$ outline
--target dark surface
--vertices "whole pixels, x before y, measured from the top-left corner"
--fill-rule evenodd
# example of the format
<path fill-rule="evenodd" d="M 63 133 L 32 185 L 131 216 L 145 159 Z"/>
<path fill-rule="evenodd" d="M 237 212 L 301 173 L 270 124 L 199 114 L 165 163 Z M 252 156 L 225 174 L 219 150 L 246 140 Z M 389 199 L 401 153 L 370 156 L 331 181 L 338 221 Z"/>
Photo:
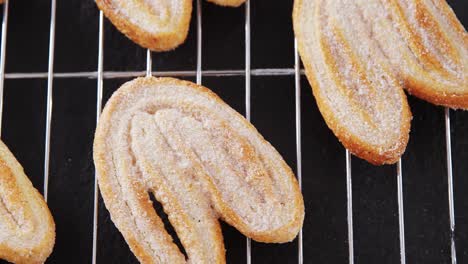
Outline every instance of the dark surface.
<path fill-rule="evenodd" d="M 92 249 L 92 222 L 93 206 L 93 188 L 89 188 L 94 185 L 94 166 L 92 160 L 92 152 L 93 130 L 95 126 L 95 108 L 94 104 L 82 102 L 95 102 L 96 98 L 94 81 L 86 79 L 55 79 L 54 84 L 54 103 L 51 136 L 51 156 L 49 182 L 49 206 L 54 216 L 57 232 L 55 249 L 49 260 L 53 263 L 65 263 L 64 257 L 72 258 L 72 262 L 88 262 Z"/>
<path fill-rule="evenodd" d="M 96 115 L 96 79 L 54 79 L 52 132 L 50 159 L 49 204 L 57 226 L 57 243 L 48 263 L 90 263 L 92 250 L 94 168 L 92 160 L 92 144 Z M 403 174 L 407 259 L 409 263 L 450 263 L 450 243 L 445 138 L 444 109 L 409 96 L 413 115 L 411 135 L 407 150 L 402 160 Z M 345 150 L 326 126 L 316 106 L 307 80 L 302 76 L 302 136 L 303 191 L 306 208 L 306 217 L 304 225 L 304 263 L 348 263 Z M 375 167 L 357 158 L 352 158 L 355 262 L 360 263 L 399 263 L 399 247 L 396 166 Z M 43 186 L 45 119 L 47 79 L 5 80 L 2 138 L 22 164 L 35 187 L 42 192 Z M 278 150 L 292 168 L 296 169 L 294 75 L 252 77 L 252 123 Z M 57 1 L 55 57 L 55 72 L 97 71 L 98 11 L 92 0 Z M 13 0 L 10 4 L 6 66 L 7 72 L 47 72 L 49 39 L 50 0 L 19 1 Z M 251 0 L 251 59 L 253 68 L 292 68 L 294 63 L 294 50 L 291 17 L 292 1 Z M 203 1 L 203 69 L 245 69 L 245 8 L 222 8 Z M 468 112 L 451 111 L 451 127 L 455 200 L 457 257 L 460 264 L 468 262 Z M 129 41 L 105 19 L 105 56 L 104 67 L 106 71 L 140 71 L 145 69 L 146 51 Z M 97 263 L 138 263 L 112 222 L 100 198 L 99 202 Z M 189 36 L 186 42 L 173 52 L 153 53 L 153 70 L 196 70 L 196 9 L 194 5 Z M 241 114 L 245 114 L 245 78 L 241 76 L 227 77 L 203 77 L 203 84 L 209 87 Z M 297 245 L 297 241 L 279 246 L 252 242 L 252 263 L 297 263 Z M 228 263 L 245 263 L 245 237 L 233 228 L 223 224 Z M 104 103 L 121 84 L 131 79 L 104 80 Z M 468 25 L 468 1 L 451 1 L 456 12 L 464 24 Z"/>

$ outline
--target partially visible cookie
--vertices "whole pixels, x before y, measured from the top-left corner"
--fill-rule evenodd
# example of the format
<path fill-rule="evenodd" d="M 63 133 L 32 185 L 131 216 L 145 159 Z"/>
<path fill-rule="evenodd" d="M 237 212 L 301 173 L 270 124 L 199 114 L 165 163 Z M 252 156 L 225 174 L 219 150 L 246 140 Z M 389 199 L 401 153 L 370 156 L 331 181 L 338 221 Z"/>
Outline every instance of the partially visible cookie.
<path fill-rule="evenodd" d="M 96 0 L 98 7 L 103 11 L 105 16 L 123 33 L 133 41 L 143 47 L 156 51 L 166 51 L 174 49 L 184 42 L 188 33 L 192 9 L 192 0 Z M 220 5 L 233 7 L 241 5 L 246 0 L 209 0 L 209 1 Z"/>
<path fill-rule="evenodd" d="M 15 263 L 43 263 L 51 253 L 55 242 L 55 224 L 48 208 L 43 198 L 40 194 L 32 185 L 28 177 L 24 174 L 23 169 L 8 148 L 0 140 L 0 246 L 0 258 Z"/>
<path fill-rule="evenodd" d="M 188 32 L 192 8 L 192 0 L 153 0 L 149 1 L 139 0 L 96 0 L 97 5 L 117 28 L 129 38 L 141 46 L 156 51 L 167 51 L 175 48 L 185 41 Z"/>
<path fill-rule="evenodd" d="M 295 0 L 293 16 L 294 29 L 301 57 L 318 106 L 327 124 L 346 148 L 358 156 L 374 164 L 395 163 L 405 151 L 409 133 L 411 114 L 402 88 L 406 89 L 412 94 L 435 104 L 453 108 L 468 109 L 468 34 L 445 1 L 417 0 L 394 0 L 390 1 L 378 0 Z"/>

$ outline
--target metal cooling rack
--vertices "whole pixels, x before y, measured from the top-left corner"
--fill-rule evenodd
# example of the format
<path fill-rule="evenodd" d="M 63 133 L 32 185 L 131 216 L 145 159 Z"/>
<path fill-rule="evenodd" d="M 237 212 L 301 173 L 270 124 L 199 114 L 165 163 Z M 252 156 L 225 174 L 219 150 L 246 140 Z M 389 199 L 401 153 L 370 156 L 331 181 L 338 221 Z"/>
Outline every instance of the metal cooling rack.
<path fill-rule="evenodd" d="M 4 79 L 13 79 L 47 78 L 46 134 L 45 139 L 44 180 L 43 192 L 46 202 L 48 197 L 50 142 L 53 100 L 52 95 L 54 78 L 89 78 L 97 80 L 96 122 L 98 122 L 102 107 L 103 79 L 124 78 L 142 76 L 173 76 L 178 77 L 195 76 L 197 84 L 202 84 L 202 76 L 245 76 L 245 103 L 246 117 L 250 122 L 251 94 L 251 76 L 268 76 L 295 75 L 296 156 L 297 160 L 296 174 L 302 190 L 301 123 L 300 80 L 304 72 L 300 67 L 300 59 L 298 54 L 296 42 L 293 38 L 289 41 L 294 41 L 294 53 L 295 63 L 294 68 L 281 68 L 251 69 L 250 48 L 250 0 L 245 1 L 245 70 L 202 70 L 202 12 L 200 0 L 196 0 L 197 38 L 197 56 L 196 71 L 172 71 L 152 72 L 152 65 L 151 52 L 147 49 L 146 71 L 127 71 L 123 72 L 111 71 L 103 72 L 104 44 L 104 32 L 103 28 L 104 20 L 102 10 L 99 14 L 98 57 L 97 71 L 88 72 L 78 72 L 54 73 L 55 20 L 56 16 L 56 0 L 51 0 L 51 10 L 49 38 L 48 72 L 24 73 L 5 73 L 5 55 L 7 39 L 8 11 L 9 0 L 5 0 L 3 7 L 3 14 L 0 53 L 0 133 L 2 126 Z M 445 125 L 446 159 L 448 183 L 448 192 L 451 247 L 451 264 L 457 263 L 454 235 L 455 222 L 452 165 L 450 125 L 450 110 L 445 107 Z M 347 149 L 345 153 L 346 171 L 347 205 L 348 244 L 349 252 L 349 263 L 354 264 L 352 188 L 351 154 Z M 396 165 L 397 171 L 397 191 L 399 226 L 400 263 L 406 264 L 403 192 L 403 176 L 401 158 Z M 95 176 L 94 196 L 92 264 L 96 263 L 98 211 L 98 194 L 97 179 Z M 303 264 L 303 238 L 301 229 L 298 238 L 298 263 Z M 246 263 L 251 264 L 251 240 L 246 238 Z"/>

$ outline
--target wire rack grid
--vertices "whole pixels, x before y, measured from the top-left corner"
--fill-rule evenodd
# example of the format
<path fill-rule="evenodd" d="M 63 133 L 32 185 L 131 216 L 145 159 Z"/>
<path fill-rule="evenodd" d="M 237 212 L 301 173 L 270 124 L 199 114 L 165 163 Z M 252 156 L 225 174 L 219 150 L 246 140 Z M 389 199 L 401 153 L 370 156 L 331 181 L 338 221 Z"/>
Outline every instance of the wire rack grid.
<path fill-rule="evenodd" d="M 296 40 L 291 39 L 294 43 L 294 68 L 273 68 L 251 69 L 251 50 L 250 39 L 251 35 L 250 10 L 250 0 L 245 1 L 245 70 L 202 70 L 202 9 L 200 0 L 196 0 L 196 22 L 197 42 L 196 71 L 152 71 L 152 53 L 147 49 L 146 71 L 104 71 L 104 17 L 101 10 L 99 14 L 98 53 L 97 71 L 87 72 L 76 72 L 54 73 L 55 24 L 56 10 L 56 0 L 51 0 L 51 10 L 49 36 L 48 71 L 31 73 L 5 73 L 5 69 L 9 0 L 5 0 L 3 7 L 3 14 L 0 53 L 0 132 L 2 128 L 3 100 L 4 83 L 5 79 L 18 79 L 47 78 L 46 130 L 45 135 L 44 181 L 43 192 L 46 202 L 48 197 L 49 168 L 53 97 L 53 78 L 84 78 L 97 79 L 96 120 L 97 124 L 102 107 L 103 89 L 103 79 L 124 78 L 143 76 L 171 76 L 180 77 L 195 76 L 197 84 L 202 84 L 202 76 L 245 76 L 245 105 L 246 117 L 250 122 L 251 108 L 251 76 L 295 76 L 295 101 L 296 153 L 296 174 L 302 190 L 301 114 L 301 77 L 304 73 L 298 53 Z M 455 242 L 454 238 L 455 226 L 451 139 L 450 126 L 450 110 L 445 108 L 444 116 L 445 120 L 445 135 L 448 190 L 448 199 L 450 238 L 450 249 L 451 263 L 457 263 Z M 344 154 L 346 174 L 348 245 L 348 257 L 349 263 L 354 263 L 353 210 L 351 154 L 347 149 Z M 401 159 L 396 165 L 398 213 L 400 263 L 406 263 L 403 192 L 403 175 Z M 92 264 L 97 263 L 96 259 L 98 216 L 98 203 L 99 193 L 95 176 L 94 189 Z M 301 229 L 298 238 L 297 259 L 300 264 L 304 263 L 303 250 L 303 234 Z M 246 238 L 246 263 L 252 263 L 252 253 L 251 240 Z"/>

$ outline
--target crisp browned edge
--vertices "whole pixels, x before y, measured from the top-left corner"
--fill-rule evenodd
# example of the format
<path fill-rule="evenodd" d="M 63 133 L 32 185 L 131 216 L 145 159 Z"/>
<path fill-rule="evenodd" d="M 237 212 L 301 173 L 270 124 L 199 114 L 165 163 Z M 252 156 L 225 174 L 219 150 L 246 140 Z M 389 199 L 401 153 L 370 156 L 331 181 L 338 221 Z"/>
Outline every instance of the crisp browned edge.
<path fill-rule="evenodd" d="M 236 216 L 234 212 L 224 203 L 218 203 L 221 205 L 217 209 L 222 211 L 225 217 L 223 220 L 232 225 L 236 225 L 240 232 L 253 239 L 262 242 L 280 243 L 290 241 L 294 239 L 302 226 L 304 215 L 304 202 L 296 179 L 289 166 L 283 161 L 282 165 L 288 172 L 288 176 L 293 182 L 295 193 L 294 202 L 297 206 L 296 214 L 293 221 L 288 225 L 270 232 L 256 232 L 248 230 Z M 187 86 L 203 93 L 218 103 L 226 105 L 217 95 L 207 88 L 187 81 L 171 78 L 164 78 L 146 77 L 144 78 L 138 78 L 124 84 L 113 95 L 106 105 L 101 116 L 100 124 L 109 122 L 111 116 L 114 108 L 124 99 L 124 93 L 128 93 L 147 85 L 162 84 L 170 85 Z M 94 162 L 99 176 L 98 180 L 100 190 L 103 196 L 106 207 L 109 208 L 114 201 L 111 188 L 107 185 L 109 169 L 105 161 L 106 151 L 106 137 L 109 127 L 107 126 L 98 125 L 95 135 L 94 146 Z M 144 249 L 139 246 L 139 244 L 129 231 L 124 236 L 131 249 L 140 261 L 148 263 L 151 257 Z M 249 129 L 258 134 L 258 130 L 250 123 L 241 115 L 233 110 Z M 220 231 L 217 239 L 222 243 L 223 237 Z M 262 138 L 265 143 L 269 144 L 267 141 Z M 219 191 L 216 196 L 220 197 Z M 222 259 L 226 259 L 223 254 Z"/>
<path fill-rule="evenodd" d="M 448 107 L 454 109 L 459 109 L 468 110 L 468 89 L 465 94 L 449 93 L 442 92 L 431 88 L 429 88 L 435 84 L 429 80 L 419 80 L 415 78 L 410 77 L 406 77 L 404 81 L 405 85 L 404 86 L 405 90 L 407 90 L 409 94 L 413 95 L 430 103 L 441 106 Z"/>
<path fill-rule="evenodd" d="M 402 89 L 398 90 L 403 99 L 402 104 L 402 118 L 401 122 L 402 126 L 400 128 L 402 137 L 398 141 L 398 147 L 395 149 L 386 151 L 383 153 L 379 153 L 379 151 L 371 145 L 364 142 L 359 138 L 340 125 L 341 122 L 335 118 L 333 110 L 324 103 L 324 99 L 320 97 L 320 88 L 312 69 L 313 69 L 309 61 L 302 60 L 306 71 L 306 75 L 311 87 L 319 109 L 325 121 L 328 126 L 343 145 L 355 155 L 375 165 L 390 164 L 396 163 L 404 152 L 409 139 L 410 121 L 412 117 L 410 109 L 407 102 L 406 97 Z M 302 5 L 302 0 L 295 0 L 293 10 L 293 26 L 295 35 L 297 39 L 299 53 L 302 56 L 306 49 L 302 45 L 302 36 L 299 34 L 301 26 L 299 22 L 300 9 Z"/>
<path fill-rule="evenodd" d="M 221 6 L 232 7 L 238 7 L 243 4 L 246 0 L 206 0 L 209 2 L 214 3 Z"/>
<path fill-rule="evenodd" d="M 47 218 L 43 220 L 43 224 L 48 226 L 52 232 L 48 232 L 42 241 L 36 247 L 31 249 L 19 248 L 13 248 L 0 244 L 0 258 L 15 263 L 44 263 L 45 261 L 51 254 L 55 243 L 55 223 L 48 207 L 42 196 L 33 186 L 30 180 L 26 176 L 27 186 L 21 186 L 27 190 L 39 205 L 43 211 L 47 213 Z M 24 174 L 22 167 L 8 148 L 3 142 L 0 142 L 0 159 L 5 160 L 9 160 L 13 163 L 16 163 L 23 173 Z M 14 173 L 17 172 L 12 168 L 9 168 L 15 177 L 23 177 Z M 15 193 L 18 197 L 22 193 Z"/>
<path fill-rule="evenodd" d="M 152 34 L 144 30 L 136 24 L 134 24 L 124 17 L 116 13 L 112 3 L 113 0 L 95 0 L 96 3 L 100 10 L 104 11 L 104 14 L 116 27 L 120 31 L 130 39 L 144 48 L 148 48 L 154 51 L 166 51 L 174 49 L 184 42 L 188 33 L 192 9 L 192 5 L 191 1 L 183 0 L 184 6 L 182 7 L 183 13 L 180 17 L 181 21 L 180 26 L 172 32 L 163 34 Z"/>

